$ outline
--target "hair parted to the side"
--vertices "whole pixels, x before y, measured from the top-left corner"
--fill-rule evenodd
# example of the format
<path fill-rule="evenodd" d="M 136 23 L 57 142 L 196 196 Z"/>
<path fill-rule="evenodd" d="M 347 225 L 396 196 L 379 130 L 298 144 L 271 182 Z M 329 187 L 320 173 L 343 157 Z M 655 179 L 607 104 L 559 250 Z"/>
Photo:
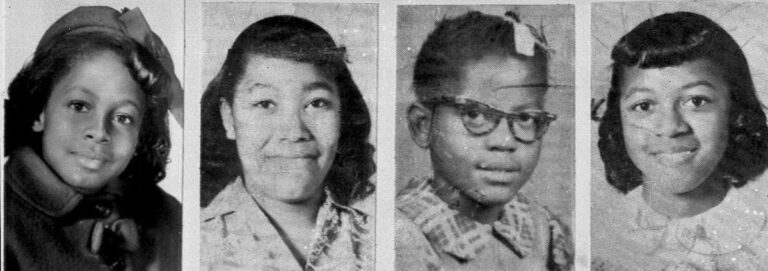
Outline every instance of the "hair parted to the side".
<path fill-rule="evenodd" d="M 209 84 L 202 98 L 201 133 L 201 205 L 206 206 L 223 188 L 237 177 L 242 175 L 242 166 L 239 160 L 235 141 L 227 139 L 220 115 L 220 100 L 232 102 L 235 86 L 240 79 L 250 57 L 258 55 L 285 59 L 312 64 L 325 75 L 337 84 L 341 101 L 341 130 L 336 157 L 325 179 L 325 183 L 334 198 L 343 205 L 370 195 L 374 191 L 374 186 L 369 179 L 375 171 L 375 165 L 373 159 L 374 147 L 367 141 L 371 128 L 371 118 L 366 104 L 358 87 L 354 82 L 346 64 L 346 51 L 344 47 L 337 47 L 330 34 L 316 24 L 305 19 L 292 16 L 274 16 L 257 21 L 241 32 L 229 50 L 225 62 L 215 78 Z"/>
<path fill-rule="evenodd" d="M 506 19 L 500 16 L 489 15 L 476 11 L 471 11 L 460 16 L 453 18 L 445 18 L 436 23 L 436 28 L 430 33 L 420 49 L 415 62 L 413 80 L 413 89 L 419 101 L 425 101 L 436 97 L 457 95 L 464 77 L 464 70 L 467 65 L 490 55 L 508 56 L 542 63 L 543 74 L 547 74 L 548 50 L 536 44 L 534 51 L 534 56 L 528 56 L 518 53 L 516 49 L 515 32 L 512 20 L 517 20 L 517 16 L 509 11 L 506 16 L 511 17 Z"/>
<path fill-rule="evenodd" d="M 625 68 L 637 66 L 642 69 L 650 69 L 677 66 L 689 61 L 702 59 L 719 66 L 721 74 L 730 88 L 731 98 L 731 109 L 729 113 L 729 134 L 728 145 L 715 173 L 732 178 L 734 187 L 743 186 L 749 180 L 763 173 L 768 166 L 768 130 L 762 104 L 758 100 L 746 59 L 740 47 L 730 35 L 718 24 L 701 15 L 688 12 L 676 12 L 662 15 L 646 20 L 622 37 L 614 47 L 611 54 L 613 62 L 611 84 L 607 99 L 607 107 L 600 124 L 598 145 L 605 168 L 607 181 L 621 192 L 626 193 L 642 184 L 642 173 L 633 163 L 627 153 L 623 139 L 620 108 L 621 86 Z"/>
<path fill-rule="evenodd" d="M 166 91 L 163 87 L 169 79 L 168 75 L 154 56 L 137 42 L 124 36 L 106 32 L 65 33 L 38 47 L 31 62 L 27 63 L 9 85 L 8 98 L 5 102 L 6 113 L 5 120 L 5 156 L 9 155 L 18 148 L 26 146 L 41 154 L 42 132 L 33 132 L 32 127 L 44 109 L 55 85 L 80 62 L 103 51 L 113 52 L 122 59 L 123 63 L 128 69 L 132 78 L 136 81 L 145 95 L 145 111 L 134 156 L 127 167 L 120 175 L 121 180 L 139 185 L 153 185 L 165 178 L 165 167 L 167 163 L 170 146 L 170 140 L 167 119 L 168 104 Z"/>

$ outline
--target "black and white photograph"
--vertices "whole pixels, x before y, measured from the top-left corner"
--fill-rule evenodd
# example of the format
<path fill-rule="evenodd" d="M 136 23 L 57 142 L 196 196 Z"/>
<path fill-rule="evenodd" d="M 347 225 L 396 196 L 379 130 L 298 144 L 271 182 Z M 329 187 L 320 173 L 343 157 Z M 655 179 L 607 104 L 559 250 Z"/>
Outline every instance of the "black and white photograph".
<path fill-rule="evenodd" d="M 765 102 L 768 97 L 765 59 L 768 40 L 763 33 L 768 25 L 763 16 L 768 10 L 767 3 L 676 2 L 595 3 L 592 10 L 592 181 L 591 230 L 592 270 L 765 270 L 768 266 L 768 193 L 764 173 L 768 165 L 768 129 L 766 125 Z"/>
<path fill-rule="evenodd" d="M 0 196 L 0 270 L 206 270 L 393 270 L 768 271 L 768 53 L 768 1 L 758 0 L 207 0 L 0 0 L 0 82 L 2 86 Z"/>
<path fill-rule="evenodd" d="M 574 8 L 570 5 L 532 6 L 398 6 L 397 51 L 396 211 L 396 270 L 572 270 L 573 250 L 570 232 L 574 202 L 573 194 L 574 180 L 573 124 L 574 116 Z"/>
<path fill-rule="evenodd" d="M 377 4 L 233 3 L 203 3 L 202 33 L 205 44 L 203 78 L 210 78 L 201 99 L 201 187 L 200 270 L 373 270 L 374 231 L 373 194 L 375 190 L 374 135 L 377 77 Z"/>
<path fill-rule="evenodd" d="M 3 213 L 4 270 L 181 270 L 181 156 L 177 150 L 181 146 L 183 111 L 183 89 L 177 76 L 183 49 L 183 31 L 182 1 L 155 3 L 147 1 L 94 2 L 90 1 L 59 1 L 54 8 L 43 8 L 45 1 L 4 1 L 6 34 L 4 69 L 7 86 L 4 104 L 4 181 Z"/>

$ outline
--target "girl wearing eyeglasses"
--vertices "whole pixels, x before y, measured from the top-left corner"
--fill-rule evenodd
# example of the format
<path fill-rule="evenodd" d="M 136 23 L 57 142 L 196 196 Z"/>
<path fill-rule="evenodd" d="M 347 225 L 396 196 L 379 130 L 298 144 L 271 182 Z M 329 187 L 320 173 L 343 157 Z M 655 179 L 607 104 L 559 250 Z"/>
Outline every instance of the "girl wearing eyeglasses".
<path fill-rule="evenodd" d="M 530 26 L 520 23 L 516 15 L 508 12 L 507 18 L 470 11 L 462 16 L 442 20 L 421 47 L 414 67 L 413 88 L 418 100 L 408 108 L 408 120 L 412 138 L 418 146 L 429 150 L 433 168 L 433 176 L 411 180 L 397 197 L 397 265 L 400 270 L 433 270 L 437 268 L 471 270 L 568 270 L 571 264 L 570 239 L 562 225 L 546 210 L 517 192 L 528 181 L 539 159 L 542 137 L 556 116 L 543 110 L 544 98 L 548 85 L 548 48 L 542 36 Z"/>

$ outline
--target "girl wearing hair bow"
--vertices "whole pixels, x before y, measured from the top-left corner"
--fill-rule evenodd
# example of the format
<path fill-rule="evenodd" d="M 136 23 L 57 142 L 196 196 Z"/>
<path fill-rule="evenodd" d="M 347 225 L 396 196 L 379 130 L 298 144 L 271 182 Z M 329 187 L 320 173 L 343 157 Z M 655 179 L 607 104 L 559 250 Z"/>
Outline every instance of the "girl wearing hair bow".
<path fill-rule="evenodd" d="M 172 64 L 163 43 L 151 30 L 138 9 L 120 12 L 108 7 L 79 7 L 63 16 L 48 29 L 39 43 L 33 57 L 10 84 L 6 101 L 5 174 L 5 270 L 180 270 L 181 205 L 156 185 L 164 178 L 170 145 L 167 118 L 169 105 L 180 113 L 181 88 L 173 73 Z"/>

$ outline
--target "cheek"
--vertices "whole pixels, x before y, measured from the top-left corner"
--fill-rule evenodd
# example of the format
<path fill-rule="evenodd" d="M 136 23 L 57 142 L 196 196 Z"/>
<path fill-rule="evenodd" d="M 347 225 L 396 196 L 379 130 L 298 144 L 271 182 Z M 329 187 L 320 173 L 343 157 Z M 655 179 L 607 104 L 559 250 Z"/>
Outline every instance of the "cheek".
<path fill-rule="evenodd" d="M 689 122 L 696 135 L 703 145 L 702 147 L 710 149 L 714 152 L 712 155 L 722 155 L 722 153 L 726 148 L 728 143 L 729 133 L 728 117 L 724 114 L 708 114 L 710 115 L 699 116 L 696 118 L 692 118 Z"/>
<path fill-rule="evenodd" d="M 113 136 L 115 144 L 113 145 L 115 146 L 114 151 L 116 155 L 126 156 L 129 161 L 135 152 L 137 147 L 139 143 L 140 129 L 128 129 L 121 129 L 116 131 L 116 135 Z"/>
<path fill-rule="evenodd" d="M 266 141 L 276 129 L 270 124 L 280 120 L 274 119 L 267 116 L 253 116 L 242 111 L 235 111 L 233 127 L 235 134 L 235 139 L 239 150 L 246 150 L 254 148 L 258 146 L 263 146 Z"/>
<path fill-rule="evenodd" d="M 458 179 L 467 179 L 460 176 L 469 174 L 474 167 L 473 163 L 475 155 L 481 154 L 484 150 L 481 138 L 473 138 L 466 130 L 460 121 L 454 121 L 450 119 L 436 119 L 431 131 L 432 141 L 430 146 L 433 163 L 443 167 L 441 170 L 448 172 Z"/>
<path fill-rule="evenodd" d="M 517 151 L 519 154 L 520 159 L 527 173 L 527 174 L 531 174 L 537 165 L 540 157 L 541 147 L 541 139 L 529 145 L 521 144 Z"/>
<path fill-rule="evenodd" d="M 337 112 L 322 114 L 315 116 L 309 116 L 305 124 L 320 145 L 335 153 L 341 133 L 341 125 L 340 114 Z"/>

